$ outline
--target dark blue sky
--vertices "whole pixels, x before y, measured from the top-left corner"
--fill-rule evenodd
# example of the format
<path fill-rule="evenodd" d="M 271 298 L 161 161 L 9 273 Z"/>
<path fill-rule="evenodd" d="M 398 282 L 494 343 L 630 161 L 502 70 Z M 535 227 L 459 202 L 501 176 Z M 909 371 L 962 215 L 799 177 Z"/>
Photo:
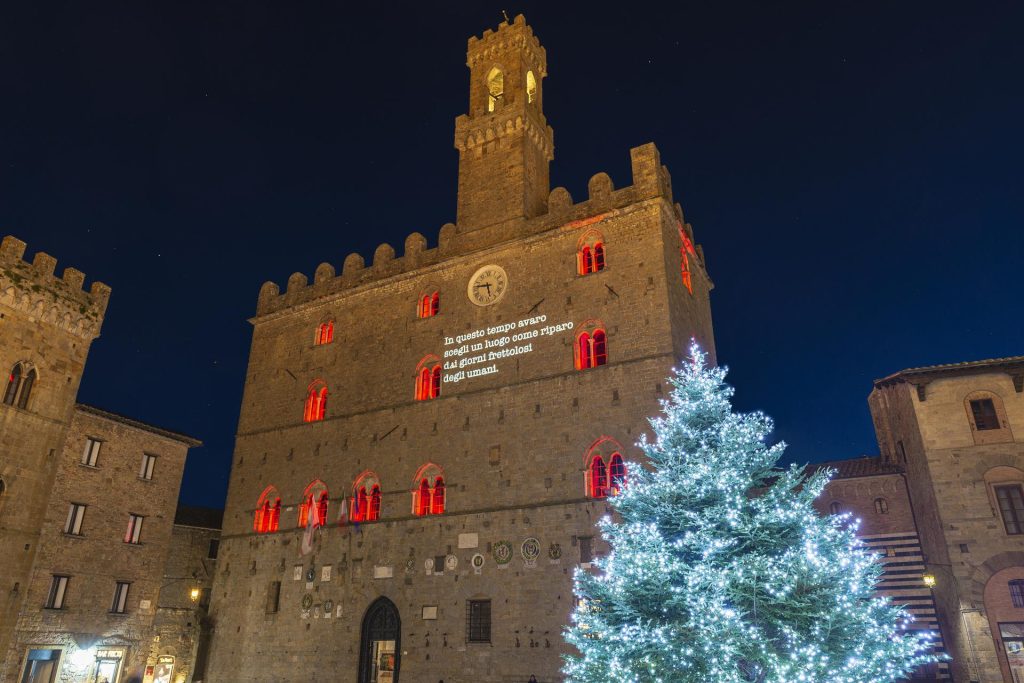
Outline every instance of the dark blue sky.
<path fill-rule="evenodd" d="M 668 10 L 631 1 L 611 6 L 546 2 L 503 6 L 511 16 L 523 11 L 549 52 L 544 104 L 557 143 L 551 178 L 581 200 L 590 175 L 605 170 L 619 186 L 629 183 L 629 147 L 656 141 L 717 286 L 712 295 L 719 359 L 730 367 L 739 407 L 772 414 L 792 461 L 815 461 L 877 452 L 866 403 L 872 379 L 905 367 L 1023 353 L 1024 99 L 1024 5 L 1016 2 L 955 3 L 835 2 L 670 3 Z M 373 3 L 244 2 L 125 3 L 117 10 L 95 3 L 5 3 L 0 11 L 0 233 L 8 233 L 114 287 L 102 336 L 91 349 L 80 400 L 200 437 L 207 444 L 190 457 L 183 488 L 185 503 L 223 504 L 256 298 L 260 283 L 342 260 L 352 250 L 369 258 L 378 242 L 400 247 L 409 231 L 423 231 L 433 245 L 439 226 L 454 219 L 457 154 L 452 147 L 453 121 L 467 102 L 466 38 L 498 24 L 501 6 L 484 2 L 377 6 Z"/>

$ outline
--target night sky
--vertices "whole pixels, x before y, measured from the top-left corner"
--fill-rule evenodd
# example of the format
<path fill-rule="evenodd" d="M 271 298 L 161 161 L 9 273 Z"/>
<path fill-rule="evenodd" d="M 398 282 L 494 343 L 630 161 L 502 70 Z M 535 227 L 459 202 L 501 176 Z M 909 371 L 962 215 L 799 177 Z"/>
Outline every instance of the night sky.
<path fill-rule="evenodd" d="M 918 3 L 889 2 L 669 3 L 670 11 L 637 3 L 504 5 L 510 16 L 523 11 L 549 54 L 543 104 L 556 138 L 551 181 L 584 200 L 588 178 L 605 170 L 619 187 L 630 183 L 629 147 L 656 141 L 716 286 L 712 298 L 719 361 L 729 366 L 739 409 L 761 409 L 774 417 L 790 461 L 807 462 L 877 453 L 866 401 L 873 379 L 907 367 L 1024 354 L 1024 200 L 1024 42 L 1024 5 L 1016 2 Z M 206 445 L 191 454 L 181 496 L 189 504 L 223 505 L 257 295 L 261 283 L 331 262 L 339 269 L 349 251 L 370 257 L 380 241 L 400 249 L 408 232 L 421 231 L 434 246 L 440 225 L 454 220 L 457 168 L 452 124 L 467 102 L 466 38 L 500 23 L 502 5 L 244 2 L 158 3 L 4 3 L 0 13 L 0 228 L 59 258 L 114 288 L 102 334 L 90 352 L 79 400 L 199 437 Z"/>

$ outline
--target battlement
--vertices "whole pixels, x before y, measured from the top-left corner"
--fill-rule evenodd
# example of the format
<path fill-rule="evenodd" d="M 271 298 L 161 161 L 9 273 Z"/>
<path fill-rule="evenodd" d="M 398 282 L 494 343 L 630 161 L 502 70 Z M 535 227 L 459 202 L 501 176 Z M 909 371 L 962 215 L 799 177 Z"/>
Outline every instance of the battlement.
<path fill-rule="evenodd" d="M 488 58 L 497 53 L 506 51 L 513 47 L 521 47 L 533 57 L 533 61 L 539 64 L 542 70 L 546 70 L 546 53 L 532 29 L 526 22 L 524 15 L 518 13 L 511 23 L 504 21 L 499 24 L 496 30 L 488 29 L 484 31 L 481 37 L 473 36 L 468 39 L 467 50 L 467 66 L 473 68 L 476 63 L 482 59 Z"/>
<path fill-rule="evenodd" d="M 111 288 L 95 280 L 87 293 L 83 288 L 86 276 L 83 272 L 72 267 L 65 268 L 60 278 L 55 275 L 57 259 L 44 252 L 37 252 L 31 262 L 24 260 L 27 244 L 8 234 L 0 243 L 0 302 L 24 312 L 30 317 L 54 324 L 76 335 L 91 338 L 98 335 L 109 299 Z"/>
<path fill-rule="evenodd" d="M 506 242 L 558 229 L 577 229 L 642 201 L 661 198 L 672 207 L 692 240 L 692 229 L 683 219 L 681 206 L 673 204 L 670 174 L 661 163 L 659 153 L 653 142 L 631 149 L 632 185 L 616 190 L 610 177 L 604 172 L 595 174 L 588 183 L 588 199 L 575 204 L 570 194 L 563 186 L 556 188 L 549 193 L 546 213 L 527 220 L 508 222 L 468 232 L 460 232 L 454 223 L 441 226 L 436 247 L 428 249 L 426 237 L 416 231 L 405 238 L 404 253 L 400 257 L 387 242 L 376 247 L 370 267 L 359 253 L 352 253 L 345 257 L 340 276 L 330 263 L 322 263 L 316 268 L 311 286 L 305 274 L 297 272 L 289 276 L 284 294 L 276 283 L 268 281 L 260 288 L 257 306 L 258 317 L 364 285 L 476 252 Z"/>

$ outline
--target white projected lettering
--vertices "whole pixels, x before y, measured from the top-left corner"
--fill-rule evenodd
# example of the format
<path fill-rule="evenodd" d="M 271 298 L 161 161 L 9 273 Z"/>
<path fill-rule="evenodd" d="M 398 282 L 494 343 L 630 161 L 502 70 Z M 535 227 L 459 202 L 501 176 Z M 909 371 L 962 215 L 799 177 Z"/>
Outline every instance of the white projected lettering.
<path fill-rule="evenodd" d="M 534 340 L 572 330 L 574 325 L 572 321 L 549 325 L 546 314 L 513 322 L 486 327 L 453 337 L 444 337 L 444 354 L 444 383 L 456 383 L 466 379 L 499 373 L 498 361 L 534 351 Z"/>

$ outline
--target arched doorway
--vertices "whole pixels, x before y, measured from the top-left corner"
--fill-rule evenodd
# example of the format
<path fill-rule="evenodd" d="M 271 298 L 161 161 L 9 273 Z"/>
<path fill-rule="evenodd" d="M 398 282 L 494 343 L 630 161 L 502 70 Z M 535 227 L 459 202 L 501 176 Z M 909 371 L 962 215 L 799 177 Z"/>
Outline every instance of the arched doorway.
<path fill-rule="evenodd" d="M 380 597 L 369 606 L 362 622 L 359 673 L 358 683 L 398 683 L 400 658 L 400 618 L 397 608 L 388 598 Z"/>

